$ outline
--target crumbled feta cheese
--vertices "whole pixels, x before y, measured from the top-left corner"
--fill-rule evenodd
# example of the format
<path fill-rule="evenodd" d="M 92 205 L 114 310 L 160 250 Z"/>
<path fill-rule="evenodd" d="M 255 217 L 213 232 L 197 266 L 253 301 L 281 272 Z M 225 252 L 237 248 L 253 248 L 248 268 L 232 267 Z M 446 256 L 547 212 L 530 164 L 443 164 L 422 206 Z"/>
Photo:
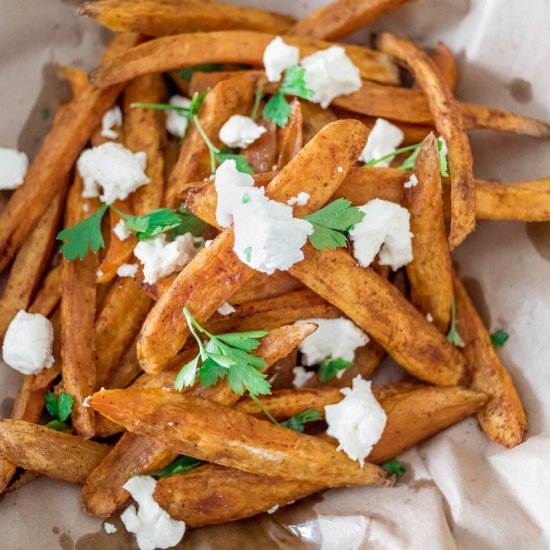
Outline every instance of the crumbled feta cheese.
<path fill-rule="evenodd" d="M 267 78 L 270 82 L 278 82 L 281 78 L 283 72 L 291 66 L 298 64 L 300 53 L 297 47 L 287 45 L 280 36 L 276 36 L 266 47 L 263 54 L 263 61 Z"/>
<path fill-rule="evenodd" d="M 90 206 L 88 202 L 83 202 L 82 206 L 82 210 L 84 213 L 88 213 L 90 210 Z"/>
<path fill-rule="evenodd" d="M 122 263 L 118 268 L 116 273 L 120 277 L 125 277 L 134 278 L 138 271 L 139 267 L 137 264 Z"/>
<path fill-rule="evenodd" d="M 306 205 L 310 198 L 310 194 L 309 194 L 305 192 L 301 192 L 296 196 L 298 197 L 291 197 L 287 202 L 287 204 L 291 206 L 295 205 L 300 206 Z"/>
<path fill-rule="evenodd" d="M 106 533 L 109 534 L 113 534 L 117 532 L 117 529 L 115 525 L 108 522 L 104 522 L 103 526 Z"/>
<path fill-rule="evenodd" d="M 430 313 L 429 312 L 426 316 L 427 321 L 431 323 L 432 323 L 434 319 L 433 318 L 432 314 Z"/>
<path fill-rule="evenodd" d="M 437 138 L 437 140 L 440 144 L 441 148 L 440 153 L 443 157 L 447 157 L 448 151 L 448 150 L 445 138 L 442 136 L 441 136 Z"/>
<path fill-rule="evenodd" d="M 300 350 L 303 355 L 302 360 L 304 365 L 309 366 L 319 364 L 325 361 L 339 358 L 348 361 L 353 361 L 355 356 L 355 350 L 360 347 L 365 345 L 369 340 L 368 336 L 349 319 L 343 317 L 335 319 L 311 319 L 299 321 L 297 323 L 316 323 L 318 326 L 317 330 L 303 340 L 299 347 Z"/>
<path fill-rule="evenodd" d="M 404 184 L 404 188 L 407 189 L 414 187 L 418 184 L 418 180 L 415 174 L 411 174 L 411 175 L 410 179 L 406 182 Z"/>
<path fill-rule="evenodd" d="M 236 311 L 236 309 L 231 305 L 227 302 L 224 302 L 217 310 L 218 313 L 224 316 L 230 315 Z"/>
<path fill-rule="evenodd" d="M 146 154 L 142 152 L 134 153 L 118 143 L 109 142 L 99 146 L 84 150 L 77 161 L 77 169 L 84 182 L 83 197 L 87 198 L 100 197 L 102 202 L 110 204 L 118 200 L 125 200 L 134 190 L 150 182 L 144 171 L 146 167 Z M 100 185 L 104 192 L 100 195 Z"/>
<path fill-rule="evenodd" d="M 337 168 L 337 172 L 339 173 L 343 173 L 343 171 L 344 171 L 342 166 L 338 166 Z"/>
<path fill-rule="evenodd" d="M 219 132 L 219 139 L 227 146 L 231 148 L 246 148 L 255 141 L 267 131 L 264 127 L 256 123 L 251 117 L 240 115 L 233 115 L 224 123 Z"/>
<path fill-rule="evenodd" d="M 134 476 L 122 487 L 127 490 L 138 505 L 138 510 L 134 505 L 130 505 L 120 516 L 127 530 L 135 535 L 140 550 L 150 550 L 171 548 L 179 543 L 183 537 L 186 527 L 184 522 L 172 519 L 167 512 L 160 507 L 153 497 L 156 481 L 152 476 Z"/>
<path fill-rule="evenodd" d="M 407 209 L 395 203 L 379 199 L 373 199 L 359 209 L 366 214 L 363 220 L 354 227 L 349 233 L 350 237 L 353 242 L 353 253 L 361 266 L 366 267 L 371 264 L 378 252 L 380 265 L 389 265 L 394 271 L 407 264 L 413 259 L 412 244 L 412 234 L 410 230 L 410 215 Z"/>
<path fill-rule="evenodd" d="M 90 408 L 90 402 L 92 397 L 93 396 L 89 395 L 83 400 L 82 405 L 85 408 Z"/>
<path fill-rule="evenodd" d="M 168 423 L 167 421 L 167 425 L 170 426 L 174 426 L 174 422 L 169 421 Z"/>
<path fill-rule="evenodd" d="M 166 128 L 169 133 L 180 138 L 185 135 L 188 125 L 188 119 L 184 112 L 180 112 L 172 110 L 167 110 L 165 113 L 165 117 Z M 191 100 L 180 95 L 175 95 L 169 98 L 169 104 L 178 107 L 183 107 L 188 108 L 191 104 Z"/>
<path fill-rule="evenodd" d="M 314 376 L 314 372 L 306 371 L 304 367 L 300 366 L 297 366 L 293 368 L 294 379 L 293 377 L 293 387 L 297 389 L 302 387 Z"/>
<path fill-rule="evenodd" d="M 102 270 L 98 269 L 96 272 L 96 275 L 97 279 L 101 279 L 104 275 L 104 274 Z"/>
<path fill-rule="evenodd" d="M 52 352 L 54 333 L 51 322 L 41 314 L 30 314 L 21 309 L 11 321 L 5 335 L 3 345 L 3 359 L 12 368 L 25 375 L 38 373 L 45 368 L 51 368 L 55 362 Z"/>
<path fill-rule="evenodd" d="M 267 510 L 268 515 L 269 514 L 272 514 L 276 512 L 279 508 L 280 507 L 279 505 L 275 505 Z"/>
<path fill-rule="evenodd" d="M 115 127 L 120 127 L 122 124 L 122 112 L 120 107 L 116 106 L 105 112 L 102 119 L 102 125 L 101 136 L 110 139 L 116 139 L 118 136 L 118 132 L 112 129 Z"/>
<path fill-rule="evenodd" d="M 0 147 L 0 190 L 10 190 L 15 189 L 22 184 L 28 168 L 29 162 L 28 158 L 26 154 L 15 149 Z"/>
<path fill-rule="evenodd" d="M 214 240 L 206 240 L 204 243 L 204 248 L 208 248 L 212 245 L 213 241 Z"/>
<path fill-rule="evenodd" d="M 184 267 L 194 256 L 196 252 L 193 242 L 193 236 L 189 233 L 179 236 L 173 242 L 168 242 L 164 233 L 151 239 L 140 241 L 134 249 L 134 255 L 143 265 L 144 282 L 148 284 L 153 284 L 160 278 L 167 276 Z"/>
<path fill-rule="evenodd" d="M 362 84 L 359 70 L 347 55 L 344 48 L 337 46 L 332 46 L 324 50 L 318 51 L 302 59 L 301 66 L 306 68 L 304 78 L 306 87 L 314 92 L 313 102 L 320 103 L 321 107 L 327 108 L 333 99 L 339 96 L 352 93 L 360 89 Z"/>
<path fill-rule="evenodd" d="M 359 160 L 366 163 L 372 160 L 378 159 L 395 152 L 396 148 L 403 142 L 404 135 L 400 128 L 382 118 L 378 118 L 370 132 L 366 145 L 361 154 Z M 375 163 L 377 167 L 389 167 L 393 159 L 392 157 Z"/>
<path fill-rule="evenodd" d="M 353 388 L 341 388 L 341 393 L 345 395 L 344 399 L 337 404 L 325 406 L 325 416 L 328 427 L 327 434 L 337 439 L 339 443 L 338 450 L 342 450 L 353 460 L 357 460 L 363 467 L 365 458 L 369 455 L 374 445 L 381 439 L 386 423 L 387 415 L 372 393 L 371 381 L 367 381 L 358 376 L 353 379 Z"/>
<path fill-rule="evenodd" d="M 123 241 L 130 237 L 131 233 L 126 227 L 125 221 L 121 218 L 114 227 L 113 231 L 117 238 L 121 241 Z"/>

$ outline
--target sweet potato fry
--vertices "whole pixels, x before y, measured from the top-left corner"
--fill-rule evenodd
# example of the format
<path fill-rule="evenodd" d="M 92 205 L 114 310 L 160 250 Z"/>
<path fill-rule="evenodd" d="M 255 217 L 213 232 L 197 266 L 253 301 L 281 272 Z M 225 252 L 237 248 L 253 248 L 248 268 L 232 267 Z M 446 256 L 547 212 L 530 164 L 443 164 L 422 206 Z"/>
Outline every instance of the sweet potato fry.
<path fill-rule="evenodd" d="M 450 48 L 444 43 L 440 41 L 437 44 L 435 49 L 430 53 L 433 60 L 451 91 L 453 91 L 456 87 L 458 76 L 458 70 L 456 60 Z"/>
<path fill-rule="evenodd" d="M 461 111 L 456 105 L 452 93 L 432 59 L 423 51 L 418 48 L 411 42 L 400 39 L 389 33 L 383 33 L 380 38 L 379 47 L 402 62 L 406 63 L 426 97 L 429 108 L 433 115 L 437 130 L 446 140 L 448 151 L 448 159 L 451 178 L 451 226 L 449 240 L 451 249 L 456 248 L 475 227 L 475 187 L 473 175 L 473 158 Z"/>
<path fill-rule="evenodd" d="M 88 75 L 85 70 L 70 66 L 56 65 L 55 68 L 58 75 L 65 79 L 68 83 L 71 89 L 73 96 L 76 96 L 82 92 L 88 84 Z"/>
<path fill-rule="evenodd" d="M 437 144 L 434 135 L 430 134 L 424 141 L 415 164 L 414 173 L 418 181 L 417 185 L 404 190 L 405 204 L 410 213 L 410 226 L 414 237 L 412 241 L 413 251 L 413 259 L 406 267 L 407 273 L 411 287 L 411 302 L 425 315 L 431 315 L 435 326 L 445 335 L 449 325 L 453 293 L 451 261 L 447 239 L 443 213 L 442 191 Z"/>
<path fill-rule="evenodd" d="M 187 306 L 199 323 L 204 322 L 233 294 L 251 278 L 255 272 L 239 260 L 233 251 L 234 236 L 232 228 L 228 228 L 215 239 L 210 247 L 201 250 L 178 276 L 169 291 L 164 294 L 153 307 L 143 325 L 138 343 L 138 357 L 145 372 L 159 372 L 184 344 L 188 334 L 181 312 L 183 307 Z M 299 191 L 306 191 L 312 196 L 306 205 L 294 209 L 298 216 L 314 211 L 324 204 L 328 198 L 340 184 L 348 170 L 355 162 L 366 139 L 367 129 L 359 122 L 350 120 L 336 122 L 325 127 L 278 175 L 267 187 L 268 195 L 285 202 Z M 331 155 L 318 156 L 318 152 L 331 148 Z M 324 181 L 324 186 L 319 186 L 319 180 Z M 342 173 L 337 170 L 338 166 L 343 168 Z M 208 281 L 204 276 L 208 272 Z"/>
<path fill-rule="evenodd" d="M 131 384 L 142 372 L 137 359 L 137 349 L 136 351 L 137 333 L 136 335 L 131 343 L 125 351 L 122 357 L 112 372 L 107 387 L 110 389 L 124 388 Z"/>
<path fill-rule="evenodd" d="M 334 40 L 344 37 L 365 26 L 389 11 L 403 4 L 407 0 L 336 0 L 318 9 L 298 21 L 287 31 L 288 35 L 310 37 L 319 39 Z"/>
<path fill-rule="evenodd" d="M 82 4 L 78 11 L 78 15 L 84 15 L 114 31 L 121 32 L 136 32 L 150 36 L 163 36 L 189 32 L 240 29 L 282 34 L 293 22 L 291 17 L 258 9 L 196 0 L 164 0 L 160 2 L 153 0 L 99 0 Z"/>
<path fill-rule="evenodd" d="M 231 297 L 228 301 L 231 305 L 238 305 L 253 301 L 274 298 L 278 296 L 304 288 L 302 284 L 287 273 L 283 271 L 277 271 L 271 275 L 267 275 L 262 273 L 257 274 Z"/>
<path fill-rule="evenodd" d="M 50 204 L 51 198 L 61 188 L 79 153 L 101 120 L 102 115 L 114 102 L 122 87 L 117 86 L 104 90 L 98 89 L 89 84 L 84 90 L 67 105 L 49 133 L 30 166 L 23 185 L 13 193 L 0 215 L 0 270 L 4 269 L 8 264 Z M 115 38 L 101 59 L 106 60 L 123 52 L 137 43 L 138 36 L 125 34 Z"/>
<path fill-rule="evenodd" d="M 309 142 L 324 126 L 338 120 L 338 118 L 330 107 L 326 109 L 321 108 L 320 105 L 306 101 L 302 101 L 301 104 L 303 119 L 303 138 L 304 144 Z"/>
<path fill-rule="evenodd" d="M 277 129 L 276 125 L 260 117 L 258 123 L 268 130 L 263 135 L 241 152 L 245 157 L 255 173 L 260 173 L 272 170 L 276 162 L 277 154 Z"/>
<path fill-rule="evenodd" d="M 463 353 L 474 369 L 470 388 L 474 390 L 485 392 L 490 398 L 486 405 L 478 411 L 478 420 L 483 430 L 491 440 L 506 447 L 513 447 L 523 441 L 527 428 L 527 421 L 526 414 L 512 379 L 499 357 L 492 344 L 490 336 L 459 278 L 454 276 L 454 293 L 456 301 L 457 315 L 457 328 L 465 343 Z"/>
<path fill-rule="evenodd" d="M 39 313 L 45 316 L 50 316 L 59 303 L 61 298 L 61 266 L 57 265 L 48 272 L 43 281 L 41 286 L 38 290 L 35 297 L 28 310 L 31 313 Z"/>
<path fill-rule="evenodd" d="M 280 129 L 279 136 L 279 151 L 277 161 L 277 169 L 279 170 L 294 158 L 303 146 L 303 119 L 302 115 L 301 104 L 299 100 L 295 98 L 290 105 L 292 109 L 288 124 L 284 128 Z"/>
<path fill-rule="evenodd" d="M 143 74 L 168 71 L 182 67 L 190 67 L 206 63 L 233 63 L 257 66 L 262 66 L 264 49 L 276 35 L 250 31 L 218 31 L 216 32 L 199 32 L 158 38 L 136 47 L 112 60 L 104 61 L 91 73 L 90 78 L 95 85 L 102 88 L 132 79 Z M 385 83 L 398 83 L 398 71 L 387 55 L 366 48 L 343 44 L 347 54 L 359 69 L 363 78 Z M 308 38 L 292 37 L 285 37 L 286 43 L 300 48 L 301 56 L 307 56 L 316 51 L 330 47 L 331 43 Z"/>

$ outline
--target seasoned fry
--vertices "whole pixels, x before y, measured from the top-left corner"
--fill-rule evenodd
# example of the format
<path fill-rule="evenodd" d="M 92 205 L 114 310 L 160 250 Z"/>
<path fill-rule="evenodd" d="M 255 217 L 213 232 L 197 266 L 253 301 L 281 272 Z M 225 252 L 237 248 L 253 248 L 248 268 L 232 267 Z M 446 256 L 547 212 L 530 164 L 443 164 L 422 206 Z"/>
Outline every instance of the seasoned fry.
<path fill-rule="evenodd" d="M 136 351 L 137 333 L 133 340 L 127 348 L 120 360 L 112 371 L 107 387 L 110 389 L 124 388 L 131 384 L 142 372 L 137 359 L 137 349 Z"/>
<path fill-rule="evenodd" d="M 39 313 L 45 316 L 48 316 L 52 313 L 59 303 L 61 298 L 61 266 L 59 265 L 49 271 L 45 277 L 44 280 L 28 310 L 31 313 Z"/>
<path fill-rule="evenodd" d="M 456 87 L 458 76 L 458 70 L 456 60 L 450 48 L 443 42 L 439 41 L 437 44 L 435 49 L 430 54 L 433 60 L 451 91 L 453 91 Z"/>
<path fill-rule="evenodd" d="M 301 107 L 301 103 L 295 98 L 290 105 L 292 109 L 288 124 L 280 130 L 279 135 L 280 146 L 277 161 L 277 169 L 279 170 L 287 164 L 295 157 L 303 146 L 303 120 Z"/>
<path fill-rule="evenodd" d="M 434 62 L 426 53 L 419 49 L 411 42 L 400 39 L 389 33 L 382 33 L 378 47 L 397 58 L 408 66 L 425 95 L 429 107 L 434 117 L 436 128 L 446 141 L 448 150 L 448 159 L 451 178 L 451 226 L 449 238 L 450 249 L 456 248 L 475 227 L 475 186 L 473 176 L 473 159 L 461 112 L 455 104 L 453 95 Z"/>
<path fill-rule="evenodd" d="M 236 305 L 258 300 L 262 300 L 275 297 L 304 288 L 304 285 L 284 271 L 277 271 L 271 275 L 267 275 L 259 272 L 227 301 L 232 305 Z"/>
<path fill-rule="evenodd" d="M 276 36 L 271 34 L 249 31 L 219 31 L 215 32 L 199 32 L 158 38 L 136 47 L 112 60 L 104 61 L 90 74 L 91 82 L 102 88 L 132 79 L 143 74 L 173 70 L 182 67 L 190 67 L 206 63 L 235 63 L 256 66 L 261 66 L 264 49 Z M 347 54 L 360 71 L 363 78 L 380 82 L 394 84 L 398 83 L 398 72 L 388 56 L 359 46 L 343 45 Z M 318 50 L 329 48 L 331 43 L 307 38 L 293 37 L 285 37 L 286 43 L 300 48 L 301 56 L 307 56 Z"/>
<path fill-rule="evenodd" d="M 414 172 L 419 184 L 404 190 L 405 204 L 410 213 L 410 225 L 412 234 L 413 260 L 405 267 L 411 287 L 411 302 L 425 315 L 431 315 L 434 325 L 445 335 L 449 326 L 453 293 L 451 261 L 447 239 L 443 213 L 442 191 L 437 144 L 434 135 L 430 134 L 424 141 L 415 164 Z"/>
<path fill-rule="evenodd" d="M 489 395 L 490 399 L 484 407 L 478 411 L 477 417 L 482 428 L 491 440 L 506 447 L 513 447 L 523 441 L 527 428 L 527 421 L 526 414 L 512 379 L 499 357 L 492 344 L 490 336 L 459 278 L 454 276 L 454 293 L 456 301 L 458 330 L 465 343 L 464 355 L 473 367 L 473 374 L 471 384 L 471 388 L 478 391 L 482 391 Z"/>
<path fill-rule="evenodd" d="M 294 22 L 290 17 L 258 9 L 194 0 L 164 0 L 160 2 L 153 0 L 99 0 L 82 4 L 77 13 L 86 16 L 114 31 L 121 32 L 136 32 L 151 36 L 159 36 L 177 34 L 186 32 L 242 29 L 273 33 L 282 33 Z"/>
<path fill-rule="evenodd" d="M 55 68 L 57 73 L 67 81 L 71 89 L 73 96 L 77 96 L 85 89 L 88 84 L 88 75 L 86 71 L 75 67 L 60 65 L 56 65 Z"/>
<path fill-rule="evenodd" d="M 272 170 L 276 162 L 277 154 L 277 129 L 276 125 L 260 117 L 258 124 L 267 129 L 263 135 L 241 152 L 255 173 L 260 173 Z"/>

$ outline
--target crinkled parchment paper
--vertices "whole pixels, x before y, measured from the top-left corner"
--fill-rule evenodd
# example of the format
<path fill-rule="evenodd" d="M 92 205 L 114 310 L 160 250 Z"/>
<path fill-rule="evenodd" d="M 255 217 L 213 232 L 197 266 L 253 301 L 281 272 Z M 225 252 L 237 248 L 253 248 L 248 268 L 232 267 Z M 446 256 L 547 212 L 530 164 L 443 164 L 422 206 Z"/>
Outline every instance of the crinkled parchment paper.
<path fill-rule="evenodd" d="M 402 456 L 409 470 L 394 489 L 360 488 L 330 491 L 268 515 L 227 525 L 189 531 L 179 548 L 238 550 L 266 548 L 381 549 L 541 550 L 550 548 L 550 316 L 550 224 L 527 225 L 510 222 L 484 222 L 455 255 L 460 271 L 490 329 L 505 328 L 512 336 L 500 353 L 515 379 L 528 412 L 530 424 L 527 442 L 509 451 L 489 443 L 471 418 Z M 550 49 L 550 2 L 546 0 L 419 0 L 396 11 L 356 37 L 364 42 L 374 30 L 389 29 L 431 47 L 440 38 L 449 44 L 460 60 L 459 98 L 550 120 L 550 73 L 547 60 Z M 67 63 L 91 69 L 108 35 L 89 22 L 74 17 L 75 0 L 0 0 L 0 51 L 2 82 L 0 89 L 0 146 L 18 146 L 32 156 L 52 119 L 42 120 L 68 92 L 54 78 L 53 63 Z M 109 536 L 101 531 L 101 521 L 81 513 L 78 487 L 41 478 L 0 501 L 0 548 L 7 550 L 23 549 L 108 550 L 134 548 L 132 537 L 122 532 Z M 476 176 L 511 181 L 550 175 L 550 144 L 530 139 L 478 132 L 472 134 Z M 7 416 L 16 390 L 17 376 L 3 365 L 0 369 L 0 401 L 2 414 Z M 303 0 L 247 1 L 248 5 L 265 5 L 300 16 L 321 3 Z"/>

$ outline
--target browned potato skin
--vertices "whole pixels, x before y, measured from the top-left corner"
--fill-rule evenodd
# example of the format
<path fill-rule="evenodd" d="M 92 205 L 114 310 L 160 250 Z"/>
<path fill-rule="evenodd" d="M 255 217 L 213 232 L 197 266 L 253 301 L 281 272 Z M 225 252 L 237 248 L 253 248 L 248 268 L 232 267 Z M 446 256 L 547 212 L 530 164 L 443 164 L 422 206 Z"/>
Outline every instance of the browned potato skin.
<path fill-rule="evenodd" d="M 490 398 L 486 405 L 478 411 L 477 416 L 482 429 L 492 441 L 509 448 L 513 447 L 524 440 L 528 425 L 526 414 L 512 379 L 499 357 L 492 344 L 490 336 L 459 278 L 454 276 L 454 293 L 456 301 L 457 317 L 457 327 L 460 334 L 465 343 L 463 353 L 473 368 L 473 374 L 470 386 L 473 390 L 485 392 Z"/>
<path fill-rule="evenodd" d="M 301 106 L 301 102 L 296 98 L 291 103 L 291 114 L 287 125 L 283 128 L 279 129 L 279 152 L 276 165 L 278 171 L 292 160 L 296 156 L 303 146 L 303 119 Z"/>
<path fill-rule="evenodd" d="M 38 290 L 34 299 L 29 308 L 29 313 L 40 313 L 47 317 L 52 313 L 59 303 L 61 296 L 61 266 L 59 265 L 49 271 L 45 277 L 40 288 Z"/>
<path fill-rule="evenodd" d="M 67 80 L 72 92 L 73 96 L 76 96 L 82 92 L 88 85 L 88 75 L 85 70 L 70 66 L 59 65 L 55 65 L 55 68 L 58 75 Z"/>
<path fill-rule="evenodd" d="M 282 33 L 292 24 L 293 20 L 287 16 L 258 9 L 194 0 L 125 0 L 101 0 L 83 3 L 77 14 L 86 16 L 114 31 L 121 32 L 135 32 L 150 36 L 163 36 L 189 32 L 237 29 L 252 30 L 277 34 Z"/>
<path fill-rule="evenodd" d="M 456 87 L 458 79 L 458 70 L 456 60 L 451 50 L 445 43 L 440 41 L 437 44 L 435 49 L 430 54 L 433 60 L 451 91 L 453 91 Z"/>
<path fill-rule="evenodd" d="M 255 173 L 260 173 L 272 170 L 277 158 L 277 152 L 278 148 L 277 139 L 277 128 L 275 124 L 260 117 L 258 124 L 267 130 L 264 134 L 245 149 L 241 150 L 241 154 L 246 158 L 249 164 Z"/>
<path fill-rule="evenodd" d="M 112 389 L 123 388 L 129 385 L 143 372 L 139 366 L 137 358 L 136 341 L 137 343 L 137 333 L 134 338 L 111 373 L 110 379 L 107 388 Z"/>
<path fill-rule="evenodd" d="M 89 472 L 100 463 L 111 448 L 107 445 L 85 440 L 80 437 L 21 420 L 0 420 L 0 445 L 2 450 L 13 463 L 28 470 L 36 471 L 53 478 L 59 479 L 79 484 L 83 484 Z"/>
<path fill-rule="evenodd" d="M 413 170 L 419 182 L 416 186 L 404 190 L 404 202 L 410 213 L 410 228 L 414 237 L 412 240 L 413 260 L 405 267 L 411 287 L 411 302 L 425 315 L 430 314 L 433 318 L 433 323 L 441 332 L 446 334 L 450 321 L 450 312 L 453 295 L 452 268 L 443 212 L 442 188 L 437 143 L 432 133 L 423 142 Z"/>
<path fill-rule="evenodd" d="M 298 290 L 305 288 L 301 283 L 286 272 L 282 271 L 277 271 L 270 275 L 258 273 L 247 283 L 232 296 L 228 301 L 232 305 L 238 305 L 253 301 L 272 298 Z"/>

